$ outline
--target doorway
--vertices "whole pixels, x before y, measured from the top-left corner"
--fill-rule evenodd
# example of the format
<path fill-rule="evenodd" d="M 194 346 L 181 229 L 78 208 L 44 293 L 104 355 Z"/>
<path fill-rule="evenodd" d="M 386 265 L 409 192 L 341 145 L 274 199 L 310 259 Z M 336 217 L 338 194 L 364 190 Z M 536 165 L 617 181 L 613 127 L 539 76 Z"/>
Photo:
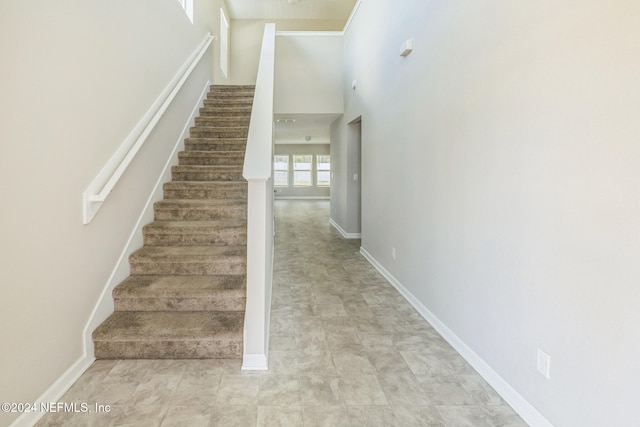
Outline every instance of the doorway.
<path fill-rule="evenodd" d="M 361 125 L 362 121 L 361 116 L 348 123 L 347 140 L 347 210 L 348 214 L 347 223 L 347 231 L 354 237 L 361 237 L 362 194 L 362 179 L 361 160 L 362 146 Z"/>

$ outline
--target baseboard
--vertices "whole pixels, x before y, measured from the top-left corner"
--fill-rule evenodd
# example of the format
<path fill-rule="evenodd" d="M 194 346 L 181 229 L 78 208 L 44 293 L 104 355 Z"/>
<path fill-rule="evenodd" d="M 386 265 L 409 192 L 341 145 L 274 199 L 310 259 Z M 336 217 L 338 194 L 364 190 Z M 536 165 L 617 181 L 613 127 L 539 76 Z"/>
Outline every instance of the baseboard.
<path fill-rule="evenodd" d="M 533 427 L 552 427 L 554 426 L 521 395 L 462 340 L 426 307 L 368 252 L 361 247 L 360 252 L 370 264 L 383 275 L 435 330 L 471 365 L 522 418 L 528 424 Z"/>
<path fill-rule="evenodd" d="M 268 370 L 268 363 L 266 354 L 245 354 L 243 357 L 243 363 L 241 369 L 244 370 L 262 370 L 260 371 Z"/>
<path fill-rule="evenodd" d="M 332 225 L 344 238 L 349 239 L 360 239 L 361 237 L 361 233 L 349 233 L 347 232 L 338 224 L 332 219 L 330 217 L 329 221 L 330 225 Z"/>
<path fill-rule="evenodd" d="M 66 392 L 88 368 L 92 364 L 95 359 L 93 357 L 89 358 L 83 356 L 72 364 L 63 375 L 56 380 L 44 393 L 35 400 L 36 405 L 43 403 L 58 402 Z M 25 412 L 12 423 L 10 427 L 30 427 L 35 425 L 47 412 L 38 410 L 33 412 Z"/>
<path fill-rule="evenodd" d="M 89 358 L 94 358 L 94 348 L 91 334 L 107 317 L 113 313 L 114 307 L 112 296 L 113 289 L 129 275 L 130 271 L 128 260 L 130 254 L 142 246 L 142 227 L 153 220 L 153 204 L 163 198 L 163 183 L 171 180 L 171 167 L 177 160 L 177 152 L 184 148 L 184 141 L 189 135 L 190 126 L 192 127 L 199 112 L 199 108 L 208 94 L 210 82 L 207 81 L 203 90 L 187 121 L 184 126 L 180 135 L 146 203 L 108 280 L 104 287 L 87 323 L 83 332 L 83 345 L 85 353 Z"/>
<path fill-rule="evenodd" d="M 330 197 L 326 196 L 277 196 L 277 194 L 273 196 L 275 200 L 330 200 Z"/>

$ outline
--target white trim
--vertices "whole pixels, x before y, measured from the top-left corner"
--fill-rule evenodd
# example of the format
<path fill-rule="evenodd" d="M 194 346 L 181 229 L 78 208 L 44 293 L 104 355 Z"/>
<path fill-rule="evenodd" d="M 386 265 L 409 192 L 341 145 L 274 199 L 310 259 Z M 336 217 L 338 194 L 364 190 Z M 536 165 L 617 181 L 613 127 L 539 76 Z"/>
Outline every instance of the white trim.
<path fill-rule="evenodd" d="M 382 274 L 436 331 L 489 383 L 496 391 L 522 418 L 526 423 L 533 427 L 553 427 L 553 425 L 506 381 L 496 372 L 460 338 L 427 308 L 369 253 L 361 246 L 360 252 L 374 268 Z"/>
<path fill-rule="evenodd" d="M 66 370 L 63 375 L 58 378 L 44 393 L 35 400 L 36 404 L 51 402 L 57 402 L 88 368 L 96 360 L 92 357 L 88 358 L 84 354 Z M 34 425 L 44 416 L 46 412 L 40 410 L 32 412 L 24 412 L 9 426 L 13 427 L 25 427 Z"/>
<path fill-rule="evenodd" d="M 266 354 L 244 354 L 243 357 L 243 363 L 241 369 L 243 370 L 264 371 L 268 370 L 268 362 Z"/>
<path fill-rule="evenodd" d="M 291 37 L 291 36 L 295 37 L 306 36 L 342 36 L 344 35 L 343 31 L 277 31 L 275 35 L 278 37 Z"/>
<path fill-rule="evenodd" d="M 90 223 L 131 162 L 174 99 L 213 41 L 215 37 L 208 33 L 198 47 L 188 58 L 149 109 L 83 193 L 83 224 Z"/>
<path fill-rule="evenodd" d="M 275 199 L 278 200 L 330 200 L 330 197 L 324 196 L 278 196 L 276 192 Z"/>
<path fill-rule="evenodd" d="M 163 183 L 169 181 L 171 177 L 171 166 L 177 162 L 177 152 L 182 150 L 184 146 L 184 139 L 188 137 L 190 128 L 194 123 L 200 107 L 207 95 L 211 81 L 207 81 L 203 90 L 187 121 L 184 126 L 180 135 L 144 207 L 110 276 L 91 314 L 83 332 L 83 346 L 87 355 L 93 358 L 94 352 L 92 333 L 113 311 L 113 302 L 111 295 L 114 288 L 129 275 L 130 271 L 128 260 L 130 254 L 142 246 L 142 227 L 153 220 L 153 203 L 163 198 Z"/>
<path fill-rule="evenodd" d="M 348 29 L 352 22 L 360 6 L 361 6 L 362 0 L 357 0 L 357 1 L 343 29 L 342 34 L 344 35 Z"/>
<path fill-rule="evenodd" d="M 357 239 L 361 238 L 361 233 L 349 233 L 344 230 L 339 224 L 332 219 L 330 217 L 329 221 L 330 225 L 332 225 L 344 238 L 349 239 Z"/>

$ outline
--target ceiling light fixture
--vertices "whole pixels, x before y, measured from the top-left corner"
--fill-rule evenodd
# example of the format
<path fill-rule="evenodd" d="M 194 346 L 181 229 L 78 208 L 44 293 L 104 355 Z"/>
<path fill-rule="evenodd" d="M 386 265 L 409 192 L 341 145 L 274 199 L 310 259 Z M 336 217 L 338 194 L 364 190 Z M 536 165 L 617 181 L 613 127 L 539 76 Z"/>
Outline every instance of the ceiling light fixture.
<path fill-rule="evenodd" d="M 297 120 L 289 118 L 284 118 L 286 119 L 277 119 L 276 121 L 279 123 L 293 123 Z"/>

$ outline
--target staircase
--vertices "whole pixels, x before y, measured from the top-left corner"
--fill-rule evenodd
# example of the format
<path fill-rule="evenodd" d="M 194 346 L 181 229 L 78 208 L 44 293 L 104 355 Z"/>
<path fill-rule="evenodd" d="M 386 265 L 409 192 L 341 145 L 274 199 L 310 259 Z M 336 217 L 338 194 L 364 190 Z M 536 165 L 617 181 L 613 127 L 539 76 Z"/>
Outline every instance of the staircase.
<path fill-rule="evenodd" d="M 242 353 L 244 314 L 246 298 L 246 248 L 247 182 L 241 177 L 254 90 L 254 86 L 212 86 L 183 150 L 178 155 L 180 163 L 172 168 L 172 181 L 164 184 L 164 199 L 154 205 L 155 221 L 143 227 L 144 246 L 129 257 L 131 275 L 113 290 L 115 312 L 93 332 L 96 359 L 171 359 L 240 358 Z"/>

